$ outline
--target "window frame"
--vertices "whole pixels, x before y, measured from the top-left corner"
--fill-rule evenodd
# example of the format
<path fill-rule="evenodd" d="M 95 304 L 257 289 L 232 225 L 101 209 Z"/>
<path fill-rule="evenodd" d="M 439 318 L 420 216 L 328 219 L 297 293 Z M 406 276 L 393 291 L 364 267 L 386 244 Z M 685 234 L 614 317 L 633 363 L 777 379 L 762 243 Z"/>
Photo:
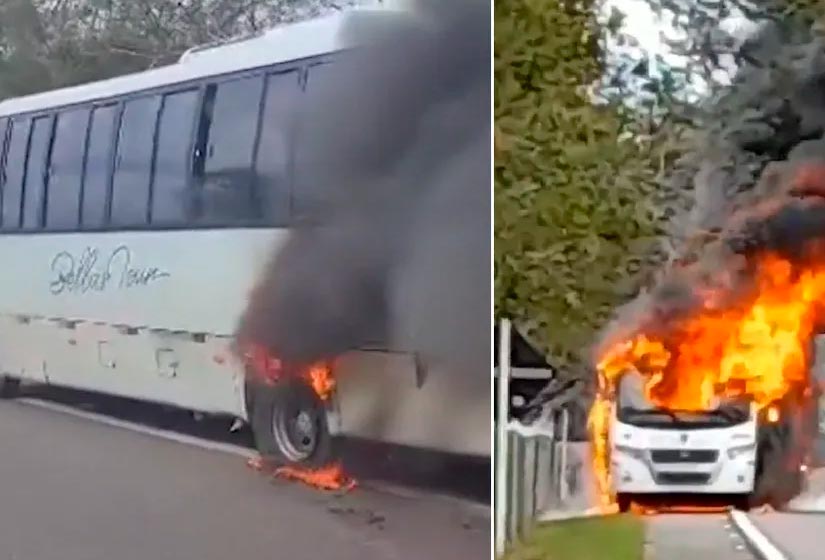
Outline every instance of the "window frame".
<path fill-rule="evenodd" d="M 2 194 L 4 191 L 6 175 L 5 167 L 7 146 L 10 130 L 11 116 L 4 116 L 0 118 L 2 136 L 0 136 L 0 231 L 2 228 Z"/>

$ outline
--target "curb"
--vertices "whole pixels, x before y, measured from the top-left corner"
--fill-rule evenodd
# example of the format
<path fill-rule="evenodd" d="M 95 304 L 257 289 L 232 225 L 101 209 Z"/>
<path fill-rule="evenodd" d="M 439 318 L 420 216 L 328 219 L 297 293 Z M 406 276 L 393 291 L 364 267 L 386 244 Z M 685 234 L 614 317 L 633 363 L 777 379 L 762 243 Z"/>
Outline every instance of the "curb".
<path fill-rule="evenodd" d="M 768 538 L 753 522 L 750 518 L 747 513 L 739 510 L 733 510 L 729 512 L 729 517 L 733 525 L 737 530 L 754 556 L 760 560 L 789 560 L 791 559 L 775 545 Z"/>
<path fill-rule="evenodd" d="M 562 510 L 550 510 L 536 516 L 536 522 L 545 522 L 564 521 L 576 519 L 582 519 L 594 517 L 605 517 L 617 514 L 613 512 L 603 512 L 597 509 L 595 510 L 586 510 L 582 511 L 570 510 L 566 511 Z"/>

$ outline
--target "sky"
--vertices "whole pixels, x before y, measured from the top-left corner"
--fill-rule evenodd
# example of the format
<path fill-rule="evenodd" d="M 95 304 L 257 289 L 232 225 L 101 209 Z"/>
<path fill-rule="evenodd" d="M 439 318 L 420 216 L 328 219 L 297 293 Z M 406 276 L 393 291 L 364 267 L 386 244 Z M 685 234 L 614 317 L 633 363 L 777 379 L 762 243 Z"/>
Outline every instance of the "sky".
<path fill-rule="evenodd" d="M 674 53 L 662 39 L 662 35 L 669 39 L 681 39 L 685 35 L 670 24 L 673 14 L 667 10 L 660 19 L 645 0 L 606 0 L 604 15 L 608 15 L 613 8 L 617 8 L 625 15 L 624 28 L 638 43 L 634 46 L 619 46 L 614 42 L 609 47 L 614 54 L 628 54 L 638 59 L 645 53 L 654 58 L 657 55 L 661 56 L 665 63 L 674 67 L 683 66 L 685 61 Z M 754 29 L 743 16 L 733 16 L 721 22 L 721 28 L 743 38 Z M 732 56 L 727 61 L 723 57 L 721 62 L 726 63 L 727 71 L 720 72 L 715 76 L 719 83 L 729 83 L 735 69 Z M 694 91 L 701 96 L 707 89 L 705 84 L 694 83 Z"/>

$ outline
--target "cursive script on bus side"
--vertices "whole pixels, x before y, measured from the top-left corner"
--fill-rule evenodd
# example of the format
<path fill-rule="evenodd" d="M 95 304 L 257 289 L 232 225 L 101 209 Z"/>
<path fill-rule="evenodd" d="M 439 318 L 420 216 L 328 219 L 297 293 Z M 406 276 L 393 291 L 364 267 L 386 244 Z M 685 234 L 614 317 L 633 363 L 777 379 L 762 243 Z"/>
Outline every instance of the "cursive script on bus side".
<path fill-rule="evenodd" d="M 102 254 L 97 248 L 87 247 L 78 256 L 64 250 L 54 256 L 51 263 L 52 279 L 50 283 L 51 294 L 101 292 L 112 289 L 125 289 L 148 285 L 160 279 L 171 276 L 168 272 L 156 267 L 140 267 L 134 265 L 132 251 L 124 244 L 107 254 Z"/>

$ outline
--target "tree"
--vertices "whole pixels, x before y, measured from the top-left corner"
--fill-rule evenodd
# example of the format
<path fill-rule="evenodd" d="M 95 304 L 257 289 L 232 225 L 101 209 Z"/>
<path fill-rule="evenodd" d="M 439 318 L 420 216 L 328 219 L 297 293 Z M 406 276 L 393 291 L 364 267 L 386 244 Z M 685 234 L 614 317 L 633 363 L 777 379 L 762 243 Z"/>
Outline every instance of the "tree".
<path fill-rule="evenodd" d="M 597 1 L 517 0 L 495 3 L 495 202 L 495 311 L 498 316 L 509 316 L 524 325 L 536 341 L 541 342 L 558 366 L 580 367 L 596 332 L 617 305 L 635 294 L 644 271 L 658 259 L 655 252 L 667 211 L 657 187 L 657 176 L 670 158 L 669 149 L 656 148 L 661 130 L 641 125 L 609 98 L 597 104 L 595 92 L 605 71 L 604 36 L 597 20 Z"/>
<path fill-rule="evenodd" d="M 360 2 L 356 0 L 4 0 L 0 5 L 0 99 L 111 77 L 173 62 L 189 47 L 258 31 L 280 23 L 305 19 Z"/>

